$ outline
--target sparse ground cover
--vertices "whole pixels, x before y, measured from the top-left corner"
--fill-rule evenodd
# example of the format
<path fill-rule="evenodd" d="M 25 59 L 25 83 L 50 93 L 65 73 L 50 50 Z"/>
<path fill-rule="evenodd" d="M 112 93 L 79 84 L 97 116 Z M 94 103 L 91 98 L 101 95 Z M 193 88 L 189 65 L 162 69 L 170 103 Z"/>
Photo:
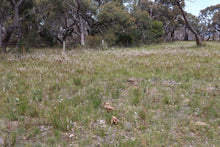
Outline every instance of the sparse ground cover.
<path fill-rule="evenodd" d="M 178 42 L 170 44 L 165 44 L 126 49 L 118 49 L 101 51 L 87 50 L 72 51 L 62 54 L 60 49 L 53 53 L 34 51 L 22 58 L 5 57 L 1 57 L 0 64 L 0 146 L 99 146 L 97 145 L 106 146 L 219 146 L 220 138 L 220 42 L 215 42 L 207 43 L 205 47 L 198 48 L 194 46 L 195 42 Z M 114 111 L 106 111 L 103 106 L 105 102 L 114 107 Z M 114 115 L 119 121 L 118 125 L 111 124 L 111 119 Z"/>

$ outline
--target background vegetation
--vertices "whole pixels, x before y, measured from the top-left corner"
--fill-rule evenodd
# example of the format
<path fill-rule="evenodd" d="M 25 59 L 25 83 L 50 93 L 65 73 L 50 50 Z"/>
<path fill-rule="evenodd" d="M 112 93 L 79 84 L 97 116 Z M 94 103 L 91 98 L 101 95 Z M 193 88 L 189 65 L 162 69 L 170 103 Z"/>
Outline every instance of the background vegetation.
<path fill-rule="evenodd" d="M 153 1 L 147 0 L 34 0 L 1 0 L 0 5 L 0 47 L 5 54 L 10 51 L 11 47 L 19 49 L 23 46 L 26 48 L 47 46 L 62 45 L 65 40 L 71 48 L 82 46 L 86 46 L 90 48 L 102 48 L 116 46 L 139 46 L 142 44 L 147 44 L 164 41 L 187 40 L 196 40 L 200 38 L 204 40 L 219 40 L 219 12 L 220 6 L 218 5 L 209 7 L 201 11 L 200 16 L 196 17 L 191 14 L 181 11 L 185 5 L 184 0 L 157 0 Z M 194 32 L 194 36 L 190 31 Z M 197 34 L 195 39 L 195 34 Z"/>

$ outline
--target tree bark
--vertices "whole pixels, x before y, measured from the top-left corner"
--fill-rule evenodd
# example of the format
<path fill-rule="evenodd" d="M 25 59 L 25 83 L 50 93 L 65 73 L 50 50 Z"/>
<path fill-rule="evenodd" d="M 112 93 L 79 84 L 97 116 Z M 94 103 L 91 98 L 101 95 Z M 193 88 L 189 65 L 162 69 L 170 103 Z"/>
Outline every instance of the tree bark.
<path fill-rule="evenodd" d="M 21 29 L 20 24 L 19 22 L 18 30 L 17 34 L 18 38 L 16 45 L 16 49 L 20 48 L 19 47 L 19 46 L 21 39 L 21 35 L 20 37 L 21 33 Z"/>
<path fill-rule="evenodd" d="M 175 39 L 175 30 L 174 27 L 171 33 L 171 41 L 174 41 Z"/>
<path fill-rule="evenodd" d="M 185 25 L 185 32 L 184 37 L 184 41 L 188 41 L 188 34 L 187 29 L 187 25 Z"/>
<path fill-rule="evenodd" d="M 7 50 L 6 49 L 10 40 L 12 35 L 16 29 L 18 25 L 19 21 L 19 7 L 23 1 L 24 0 L 19 0 L 16 4 L 15 0 L 10 0 L 11 4 L 13 7 L 13 13 L 14 13 L 13 17 L 13 21 L 12 23 L 6 31 L 5 37 L 4 35 L 3 38 L 2 43 L 4 44 L 3 46 L 3 50 L 6 54 L 7 52 Z"/>
<path fill-rule="evenodd" d="M 196 41 L 197 46 L 201 46 L 202 44 L 199 36 L 197 32 L 196 33 L 196 29 L 195 31 L 189 23 L 184 11 L 181 6 L 179 1 L 177 0 L 174 1 L 178 4 L 177 5 L 179 8 L 182 14 L 187 25 L 191 32 L 195 35 Z"/>
<path fill-rule="evenodd" d="M 165 25 L 164 27 L 164 31 L 165 30 L 163 35 L 164 41 L 168 41 L 169 40 L 168 37 L 169 32 L 168 29 L 168 25 Z"/>
<path fill-rule="evenodd" d="M 80 22 L 80 33 L 81 45 L 84 46 L 85 46 L 85 39 L 84 28 L 83 21 L 81 16 L 79 16 Z"/>
<path fill-rule="evenodd" d="M 2 47 L 2 26 L 3 28 L 2 20 L 0 20 L 0 50 Z"/>
<path fill-rule="evenodd" d="M 206 41 L 209 41 L 210 39 L 210 34 L 209 36 Z"/>

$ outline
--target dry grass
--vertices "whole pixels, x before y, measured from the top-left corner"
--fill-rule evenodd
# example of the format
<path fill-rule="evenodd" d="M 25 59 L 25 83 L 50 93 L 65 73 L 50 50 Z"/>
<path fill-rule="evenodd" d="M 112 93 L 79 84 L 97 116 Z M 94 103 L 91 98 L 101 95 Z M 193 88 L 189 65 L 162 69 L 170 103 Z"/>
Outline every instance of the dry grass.
<path fill-rule="evenodd" d="M 192 42 L 177 42 L 170 44 L 165 44 L 126 49 L 118 49 L 102 51 L 86 50 L 81 50 L 69 51 L 62 55 L 61 50 L 34 50 L 24 57 L 20 58 L 8 57 L 0 57 L 0 145 L 17 146 L 89 146 L 93 145 L 110 146 L 203 146 L 218 146 L 220 138 L 220 52 L 220 43 L 216 42 L 207 43 L 206 46 L 200 48 L 194 47 Z M 114 107 L 114 111 L 107 111 L 103 106 L 104 102 L 109 103 Z M 117 125 L 111 124 L 112 116 L 115 116 L 119 121 Z"/>

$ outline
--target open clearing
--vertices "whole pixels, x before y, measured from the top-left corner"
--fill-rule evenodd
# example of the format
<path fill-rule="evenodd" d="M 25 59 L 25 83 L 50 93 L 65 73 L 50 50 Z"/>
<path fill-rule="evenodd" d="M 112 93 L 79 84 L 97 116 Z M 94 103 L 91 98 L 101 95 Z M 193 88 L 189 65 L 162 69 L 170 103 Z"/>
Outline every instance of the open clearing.
<path fill-rule="evenodd" d="M 176 42 L 174 43 L 148 46 L 136 48 L 107 50 L 103 51 L 85 50 L 80 50 L 70 51 L 64 54 L 59 50 L 54 50 L 50 53 L 43 51 L 36 51 L 21 58 L 6 57 L 0 57 L 0 146 L 91 146 L 191 146 L 219 146 L 220 140 L 220 42 L 209 42 L 206 46 L 199 48 L 195 47 L 193 42 Z M 103 106 L 105 102 L 115 109 L 108 112 Z M 111 119 L 114 115 L 119 121 L 117 125 L 111 124 Z"/>

